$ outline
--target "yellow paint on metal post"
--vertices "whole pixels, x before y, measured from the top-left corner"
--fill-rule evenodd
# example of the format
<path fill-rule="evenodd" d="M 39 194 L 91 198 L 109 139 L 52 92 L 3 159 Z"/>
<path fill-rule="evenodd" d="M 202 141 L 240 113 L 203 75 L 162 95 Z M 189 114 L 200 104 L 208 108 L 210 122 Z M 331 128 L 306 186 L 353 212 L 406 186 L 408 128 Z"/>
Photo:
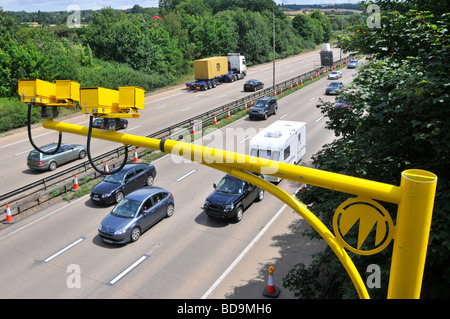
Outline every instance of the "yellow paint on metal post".
<path fill-rule="evenodd" d="M 423 170 L 412 169 L 402 172 L 401 184 L 402 196 L 398 207 L 396 233 L 394 240 L 394 245 L 389 284 L 388 297 L 393 299 L 400 298 L 405 299 L 420 298 L 420 293 L 421 289 L 432 216 L 437 180 L 437 175 Z"/>

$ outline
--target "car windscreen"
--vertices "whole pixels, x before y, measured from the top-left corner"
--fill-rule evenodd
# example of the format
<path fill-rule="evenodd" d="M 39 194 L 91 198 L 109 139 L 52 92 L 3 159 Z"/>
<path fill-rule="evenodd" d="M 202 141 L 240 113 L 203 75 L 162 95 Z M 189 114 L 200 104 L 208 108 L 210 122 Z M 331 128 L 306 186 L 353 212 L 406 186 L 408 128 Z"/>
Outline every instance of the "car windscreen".
<path fill-rule="evenodd" d="M 216 191 L 229 194 L 242 194 L 242 188 L 243 182 L 240 180 L 225 178 L 223 178 L 219 183 L 216 188 Z"/>
<path fill-rule="evenodd" d="M 254 106 L 255 107 L 263 108 L 267 107 L 268 103 L 268 101 L 257 101 Z"/>
<path fill-rule="evenodd" d="M 140 201 L 124 198 L 113 210 L 110 214 L 117 217 L 128 218 L 130 219 L 135 217 L 137 213 L 141 203 Z"/>
<path fill-rule="evenodd" d="M 123 182 L 125 173 L 123 172 L 118 172 L 118 173 L 110 175 L 107 175 L 104 179 L 105 183 L 106 182 L 112 183 L 119 184 Z"/>

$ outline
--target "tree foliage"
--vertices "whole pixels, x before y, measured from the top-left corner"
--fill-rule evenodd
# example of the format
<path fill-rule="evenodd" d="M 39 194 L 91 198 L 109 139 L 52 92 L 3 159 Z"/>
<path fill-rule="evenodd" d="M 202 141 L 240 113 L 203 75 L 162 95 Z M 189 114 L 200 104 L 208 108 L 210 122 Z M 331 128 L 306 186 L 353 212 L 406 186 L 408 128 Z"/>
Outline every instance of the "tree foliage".
<path fill-rule="evenodd" d="M 333 130 L 338 138 L 326 146 L 314 156 L 313 163 L 317 168 L 392 184 L 399 185 L 402 171 L 412 168 L 426 169 L 439 176 L 422 290 L 422 298 L 449 298 L 450 273 L 448 266 L 450 251 L 450 202 L 448 162 L 450 145 L 449 72 L 448 62 L 450 57 L 449 36 L 449 14 L 441 2 L 416 0 L 404 1 L 375 1 L 382 9 L 380 27 L 371 28 L 366 24 L 354 27 L 343 41 L 343 48 L 349 51 L 357 51 L 363 54 L 375 53 L 376 59 L 361 66 L 352 84 L 345 92 L 345 100 L 351 107 L 335 107 L 333 103 L 323 103 L 319 106 L 329 119 L 326 127 Z M 349 196 L 315 187 L 307 192 L 298 194 L 301 201 L 311 206 L 311 210 L 320 215 L 325 224 L 331 229 L 331 222 L 335 208 Z M 383 277 L 381 288 L 368 291 L 372 298 L 386 298 L 392 250 L 391 246 L 387 249 L 371 257 L 351 255 L 363 278 L 368 265 L 375 263 L 381 267 Z M 340 297 L 356 297 L 356 293 L 347 275 L 331 251 L 327 251 L 329 269 L 333 269 L 335 294 Z M 383 203 L 395 221 L 397 206 Z M 300 283 L 310 279 L 294 270 L 292 274 Z"/>

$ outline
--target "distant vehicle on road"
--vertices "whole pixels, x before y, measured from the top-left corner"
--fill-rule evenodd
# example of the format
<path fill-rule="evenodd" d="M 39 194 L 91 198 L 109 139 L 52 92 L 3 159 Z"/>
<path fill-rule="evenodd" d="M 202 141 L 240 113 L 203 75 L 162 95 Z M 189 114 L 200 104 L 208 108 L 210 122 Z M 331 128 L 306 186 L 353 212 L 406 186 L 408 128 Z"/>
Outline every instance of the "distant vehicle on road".
<path fill-rule="evenodd" d="M 215 189 L 206 199 L 202 208 L 208 216 L 220 218 L 232 218 L 237 222 L 241 221 L 245 210 L 255 201 L 261 201 L 264 197 L 264 190 L 252 184 L 237 178 L 227 173 L 221 180 L 218 185 L 213 185 Z"/>
<path fill-rule="evenodd" d="M 342 90 L 344 86 L 342 82 L 331 82 L 326 89 L 325 94 L 328 95 L 332 95 L 339 94 Z"/>
<path fill-rule="evenodd" d="M 257 101 L 247 112 L 250 120 L 257 118 L 261 118 L 265 120 L 271 115 L 277 113 L 278 107 L 277 100 L 273 97 L 264 97 L 257 100 Z"/>
<path fill-rule="evenodd" d="M 245 92 L 250 91 L 256 91 L 264 88 L 264 83 L 258 80 L 252 79 L 247 81 L 246 81 L 243 87 L 243 88 Z"/>
<path fill-rule="evenodd" d="M 123 200 L 124 196 L 143 186 L 152 186 L 156 175 L 156 170 L 154 165 L 145 163 L 129 163 L 131 164 L 126 164 L 122 170 L 114 174 L 106 176 L 100 183 L 93 187 L 90 193 L 90 197 L 93 202 L 101 204 L 107 204 L 118 203 Z"/>
<path fill-rule="evenodd" d="M 27 164 L 29 168 L 36 170 L 46 170 L 53 171 L 59 166 L 77 159 L 82 159 L 86 157 L 86 148 L 84 145 L 74 144 L 62 144 L 58 150 L 55 154 L 49 155 L 43 154 L 36 150 L 30 151 L 27 160 Z M 45 152 L 53 152 L 57 146 L 57 143 L 54 143 L 43 146 L 40 149 Z"/>
<path fill-rule="evenodd" d="M 270 160 L 292 164 L 298 164 L 306 152 L 306 134 L 307 124 L 303 122 L 278 120 L 259 132 L 259 133 L 252 137 L 249 144 L 249 155 L 262 158 L 266 160 Z M 280 182 L 282 178 L 266 174 L 263 179 L 273 182 Z"/>
<path fill-rule="evenodd" d="M 328 75 L 328 79 L 332 79 L 337 80 L 340 78 L 342 78 L 342 73 L 339 71 L 333 71 Z"/>
<path fill-rule="evenodd" d="M 143 232 L 151 227 L 164 218 L 173 216 L 174 210 L 174 198 L 171 192 L 161 188 L 153 187 L 144 187 L 137 190 L 128 195 L 118 204 L 114 208 L 102 221 L 98 229 L 99 235 L 105 242 L 117 244 L 123 244 L 129 242 L 134 242 L 138 240 Z"/>
<path fill-rule="evenodd" d="M 358 65 L 358 60 L 352 60 L 350 61 L 349 62 L 347 68 L 351 69 L 352 67 L 353 69 L 356 68 Z"/>
<path fill-rule="evenodd" d="M 118 119 L 118 121 L 115 120 L 117 119 L 106 119 L 98 118 L 94 120 L 93 125 L 92 123 L 93 128 L 104 129 L 116 129 L 114 130 L 126 129 L 128 125 L 128 120 L 124 119 Z M 106 126 L 105 123 L 105 119 L 106 121 Z"/>

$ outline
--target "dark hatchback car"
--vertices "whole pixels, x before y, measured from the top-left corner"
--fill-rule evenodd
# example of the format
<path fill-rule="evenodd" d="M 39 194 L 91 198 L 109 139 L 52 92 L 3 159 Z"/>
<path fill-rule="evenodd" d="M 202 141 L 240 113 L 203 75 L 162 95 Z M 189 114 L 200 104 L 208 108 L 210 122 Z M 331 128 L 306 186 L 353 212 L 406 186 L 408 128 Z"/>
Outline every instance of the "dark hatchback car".
<path fill-rule="evenodd" d="M 99 235 L 105 242 L 119 244 L 123 244 L 129 242 L 134 242 L 138 240 L 143 232 L 151 227 L 164 218 L 173 216 L 174 210 L 174 197 L 170 192 L 159 187 L 143 187 L 133 192 L 124 198 L 102 221 L 98 229 Z"/>
<path fill-rule="evenodd" d="M 276 114 L 277 112 L 278 107 L 277 100 L 273 97 L 264 97 L 256 101 L 254 106 L 250 108 L 247 112 L 250 120 L 257 118 L 267 119 L 271 114 Z"/>
<path fill-rule="evenodd" d="M 237 223 L 242 219 L 244 211 L 255 201 L 261 201 L 264 197 L 264 190 L 254 185 L 228 174 L 221 179 L 218 185 L 213 184 L 215 189 L 206 199 L 204 205 L 202 208 L 208 216 L 220 218 L 233 218 Z"/>
<path fill-rule="evenodd" d="M 254 91 L 265 88 L 264 87 L 264 83 L 258 80 L 252 79 L 247 81 L 246 81 L 243 87 L 244 91 Z"/>
<path fill-rule="evenodd" d="M 326 89 L 325 94 L 328 95 L 339 94 L 342 90 L 344 86 L 342 82 L 331 82 L 327 88 Z"/>
<path fill-rule="evenodd" d="M 35 150 L 30 151 L 27 160 L 27 164 L 29 168 L 36 170 L 47 170 L 54 171 L 57 167 L 61 165 L 78 159 L 82 159 L 86 157 L 86 148 L 84 145 L 72 144 L 62 144 L 58 150 L 55 154 L 49 155 L 44 154 L 39 152 Z M 45 152 L 51 152 L 55 150 L 57 143 L 53 143 L 48 145 L 41 147 L 41 150 Z"/>
<path fill-rule="evenodd" d="M 116 129 L 114 130 L 126 129 L 128 125 L 128 120 L 124 119 L 106 119 L 98 118 L 94 120 L 93 125 L 92 123 L 93 128 L 104 129 Z"/>
<path fill-rule="evenodd" d="M 153 164 L 141 163 L 136 164 L 126 164 L 122 170 L 112 175 L 106 176 L 103 181 L 93 187 L 90 193 L 90 197 L 92 201 L 101 204 L 106 204 L 119 203 L 126 195 L 143 186 L 152 186 L 156 174 L 156 170 Z"/>

